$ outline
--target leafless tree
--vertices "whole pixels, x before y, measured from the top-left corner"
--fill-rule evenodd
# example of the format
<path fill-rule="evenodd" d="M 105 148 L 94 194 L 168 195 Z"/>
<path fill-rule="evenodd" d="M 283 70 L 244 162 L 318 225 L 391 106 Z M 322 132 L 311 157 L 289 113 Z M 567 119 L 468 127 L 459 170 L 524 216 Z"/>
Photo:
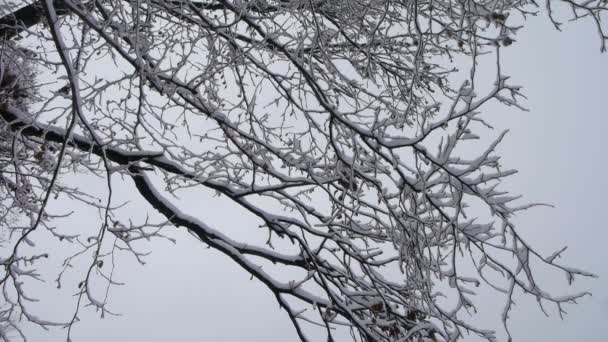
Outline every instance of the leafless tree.
<path fill-rule="evenodd" d="M 98 290 L 113 286 L 114 251 L 126 251 L 142 259 L 134 244 L 146 239 L 163 237 L 164 230 L 183 226 L 205 244 L 226 255 L 270 290 L 291 320 L 302 342 L 308 340 L 304 325 L 319 325 L 331 340 L 334 325 L 348 326 L 357 341 L 454 341 L 468 331 L 493 341 L 496 333 L 475 324 L 476 287 L 487 287 L 506 298 L 502 318 L 506 330 L 514 292 L 526 293 L 538 299 L 539 306 L 571 304 L 587 293 L 554 295 L 537 282 L 531 264 L 540 263 L 566 274 L 568 281 L 593 274 L 556 262 L 565 248 L 544 256 L 523 239 L 511 220 L 514 213 L 531 207 L 501 188 L 502 179 L 516 172 L 503 167 L 495 151 L 506 133 L 495 135 L 481 114 L 490 101 L 520 107 L 521 90 L 501 70 L 500 51 L 517 42 L 517 32 L 538 7 L 535 1 L 409 0 L 220 0 L 207 2 L 184 0 L 44 0 L 30 3 L 0 20 L 2 43 L 0 99 L 0 226 L 2 230 L 0 336 L 11 328 L 19 339 L 28 339 L 19 325 L 25 320 L 43 327 L 66 327 L 68 340 L 81 308 L 88 305 L 108 314 L 110 300 Z M 57 285 L 78 260 L 90 260 L 79 284 L 65 284 L 66 291 L 76 291 L 77 308 L 71 321 L 57 322 L 29 313 L 31 300 L 23 284 L 40 278 L 36 268 L 41 258 L 53 258 L 53 251 L 30 248 L 51 236 L 79 250 L 64 261 Z M 172 195 L 208 188 L 258 217 L 266 245 L 246 244 L 178 208 Z M 602 51 L 608 39 L 604 24 L 607 1 L 546 0 L 543 11 L 559 30 L 561 12 L 596 25 Z M 97 234 L 65 232 L 53 223 L 65 214 L 49 209 L 50 201 L 76 202 L 100 211 Z M 140 197 L 165 218 L 136 223 L 120 215 L 111 184 L 133 181 Z M 76 174 L 96 175 L 107 187 L 102 197 L 72 183 Z M 495 81 L 479 85 L 479 64 L 494 64 Z M 290 282 L 282 281 L 265 265 L 300 271 Z M 467 148 L 477 138 L 477 148 Z"/>

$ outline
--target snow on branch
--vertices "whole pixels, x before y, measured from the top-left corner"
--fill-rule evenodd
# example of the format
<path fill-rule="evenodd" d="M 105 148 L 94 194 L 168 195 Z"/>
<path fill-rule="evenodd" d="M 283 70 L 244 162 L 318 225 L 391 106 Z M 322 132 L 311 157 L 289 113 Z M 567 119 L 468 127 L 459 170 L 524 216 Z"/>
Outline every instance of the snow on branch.
<path fill-rule="evenodd" d="M 535 206 L 504 190 L 503 181 L 517 171 L 503 167 L 496 150 L 508 132 L 495 134 L 482 113 L 491 102 L 523 109 L 521 88 L 502 73 L 500 51 L 516 43 L 516 34 L 537 4 L 525 1 L 450 1 L 328 0 L 104 1 L 36 1 L 0 19 L 0 33 L 4 37 L 0 70 L 0 223 L 10 234 L 2 237 L 10 248 L 0 256 L 1 274 L 0 336 L 6 340 L 10 329 L 26 341 L 21 319 L 46 327 L 66 327 L 69 339 L 81 308 L 89 306 L 111 316 L 109 288 L 120 283 L 114 278 L 115 252 L 127 252 L 144 265 L 146 255 L 139 247 L 151 238 L 175 240 L 167 231 L 174 227 L 185 228 L 203 243 L 227 256 L 271 291 L 292 322 L 301 341 L 307 341 L 310 326 L 325 330 L 331 342 L 335 326 L 349 326 L 355 339 L 365 341 L 456 341 L 471 332 L 488 340 L 496 340 L 495 332 L 476 323 L 478 287 L 488 288 L 505 298 L 502 319 L 506 329 L 516 292 L 536 297 L 542 310 L 548 302 L 561 310 L 587 293 L 556 295 L 544 289 L 531 265 L 540 265 L 566 274 L 568 280 L 593 274 L 557 262 L 564 249 L 546 256 L 529 244 L 512 221 L 515 213 Z M 31 313 L 29 306 L 34 301 L 22 283 L 41 279 L 35 266 L 54 254 L 31 252 L 43 235 L 77 247 L 63 262 L 55 283 L 62 288 L 81 259 L 89 265 L 77 285 L 75 311 L 71 319 L 55 323 Z M 186 213 L 178 196 L 189 191 L 214 193 L 225 198 L 238 210 L 248 212 L 265 243 L 252 243 Z M 55 212 L 48 204 L 57 199 L 99 212 L 95 233 L 66 231 L 54 224 L 69 218 L 71 213 Z M 606 1 L 571 2 L 547 1 L 549 19 L 559 26 L 552 3 L 570 6 L 575 19 L 589 19 L 596 25 L 604 51 Z M 136 197 L 147 204 L 153 218 L 132 218 L 113 194 L 115 185 L 129 181 L 137 190 Z M 496 78 L 492 84 L 481 84 L 476 66 L 489 55 L 496 57 Z M 78 187 L 74 180 L 83 175 L 95 176 L 104 191 Z M 297 270 L 300 276 L 286 282 L 267 265 Z"/>

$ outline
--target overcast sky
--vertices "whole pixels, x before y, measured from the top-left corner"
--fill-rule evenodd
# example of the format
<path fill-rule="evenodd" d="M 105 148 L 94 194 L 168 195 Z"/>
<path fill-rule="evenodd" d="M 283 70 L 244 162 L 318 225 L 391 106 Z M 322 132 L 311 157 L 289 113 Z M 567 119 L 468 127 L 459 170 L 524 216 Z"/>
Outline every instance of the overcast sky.
<path fill-rule="evenodd" d="M 607 211 L 608 173 L 606 130 L 608 123 L 607 97 L 608 55 L 599 53 L 599 42 L 591 23 L 567 24 L 563 33 L 557 32 L 544 17 L 531 19 L 517 37 L 516 43 L 503 51 L 504 73 L 512 76 L 514 83 L 523 85 L 530 113 L 497 106 L 487 108 L 486 118 L 498 129 L 507 128 L 511 130 L 498 151 L 507 167 L 519 169 L 520 173 L 508 179 L 505 188 L 524 195 L 529 200 L 555 204 L 555 209 L 539 208 L 519 214 L 517 221 L 521 233 L 543 252 L 550 253 L 564 245 L 570 246 L 564 258 L 568 265 L 586 269 L 600 276 L 596 279 L 578 279 L 571 291 L 591 290 L 593 297 L 583 298 L 577 306 L 567 306 L 568 313 L 562 321 L 551 306 L 549 319 L 538 309 L 533 298 L 516 297 L 517 305 L 511 314 L 512 332 L 515 341 L 608 341 L 608 265 L 608 233 L 604 216 Z M 148 249 L 152 252 L 145 266 L 136 265 L 131 258 L 120 258 L 119 278 L 125 285 L 113 288 L 111 294 L 112 309 L 123 316 L 100 320 L 95 312 L 84 311 L 74 333 L 75 341 L 294 341 L 296 335 L 287 317 L 267 290 L 224 256 L 205 248 L 181 229 L 175 245 L 162 241 L 151 242 Z M 207 194 L 184 200 L 190 211 L 208 222 L 236 233 L 249 234 L 257 226 L 246 213 L 235 212 L 228 204 Z M 58 316 L 74 308 L 61 297 L 48 299 L 41 312 Z M 31 328 L 33 341 L 64 341 L 65 331 L 49 332 Z M 554 274 L 538 268 L 539 277 L 556 283 L 554 289 L 568 292 L 563 274 Z M 482 323 L 500 330 L 498 316 L 479 317 Z M 479 299 L 486 305 L 502 305 L 501 298 L 490 296 Z M 79 214 L 72 223 L 75 227 L 89 224 L 87 214 Z M 119 189 L 126 196 L 132 188 Z"/>

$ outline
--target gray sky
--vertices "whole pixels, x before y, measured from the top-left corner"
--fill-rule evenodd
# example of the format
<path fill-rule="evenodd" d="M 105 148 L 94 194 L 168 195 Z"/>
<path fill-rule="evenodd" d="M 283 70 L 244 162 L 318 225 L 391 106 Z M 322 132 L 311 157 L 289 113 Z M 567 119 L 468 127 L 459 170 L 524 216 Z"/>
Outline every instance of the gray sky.
<path fill-rule="evenodd" d="M 534 299 L 516 295 L 517 304 L 511 315 L 511 330 L 515 341 L 607 341 L 608 337 L 605 326 L 608 322 L 608 231 L 603 217 L 608 189 L 605 133 L 608 123 L 605 85 L 600 84 L 608 77 L 608 55 L 599 53 L 599 42 L 591 23 L 584 22 L 566 26 L 564 32 L 556 32 L 545 17 L 531 19 L 517 37 L 516 43 L 503 51 L 504 73 L 512 76 L 514 83 L 521 84 L 529 100 L 525 103 L 532 111 L 524 112 L 500 106 L 486 107 L 486 119 L 498 129 L 512 129 L 499 150 L 504 166 L 518 169 L 520 173 L 508 179 L 505 188 L 524 195 L 528 200 L 552 203 L 556 208 L 538 208 L 519 214 L 517 221 L 521 233 L 543 252 L 550 253 L 564 245 L 570 246 L 563 259 L 568 265 L 585 269 L 599 275 L 599 279 L 578 279 L 571 291 L 591 290 L 593 297 L 583 298 L 577 306 L 567 306 L 568 315 L 561 321 L 553 307 L 548 307 L 552 317 L 546 318 L 536 305 Z M 111 308 L 122 316 L 100 320 L 95 312 L 84 310 L 74 332 L 75 341 L 244 341 L 296 341 L 295 331 L 271 294 L 259 282 L 252 280 L 231 261 L 202 245 L 181 230 L 173 235 L 178 240 L 176 246 L 164 241 L 151 242 L 147 249 L 153 251 L 142 268 L 127 257 L 121 257 L 118 278 L 126 284 L 111 290 Z M 245 235 L 256 234 L 256 225 L 246 213 L 236 212 L 222 200 L 208 194 L 182 200 L 189 204 L 185 209 L 218 227 Z M 46 299 L 41 312 L 58 316 L 73 309 L 69 296 Z M 537 275 L 557 291 L 569 291 L 563 276 L 539 267 Z M 49 332 L 32 328 L 33 341 L 64 341 L 65 331 Z M 486 326 L 500 329 L 498 316 L 487 315 L 479 318 Z M 502 306 L 502 298 L 487 296 L 479 299 L 483 306 Z M 77 227 L 88 224 L 87 213 L 82 213 L 70 223 Z M 120 190 L 126 198 L 132 189 L 125 187 Z"/>

